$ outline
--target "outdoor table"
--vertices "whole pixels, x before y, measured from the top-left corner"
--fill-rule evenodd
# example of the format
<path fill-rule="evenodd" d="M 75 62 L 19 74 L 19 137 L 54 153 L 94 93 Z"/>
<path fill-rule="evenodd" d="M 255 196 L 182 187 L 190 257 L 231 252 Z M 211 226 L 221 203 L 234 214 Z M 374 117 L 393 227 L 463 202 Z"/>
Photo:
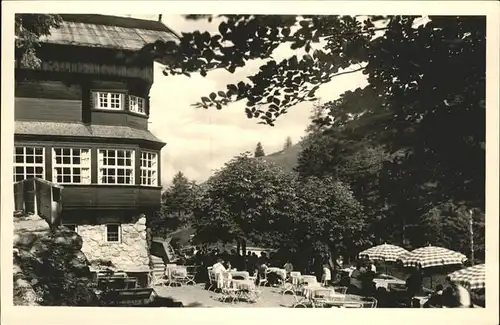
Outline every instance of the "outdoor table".
<path fill-rule="evenodd" d="M 338 301 L 333 300 L 326 303 L 329 306 L 334 307 L 338 307 L 342 308 L 346 305 L 353 304 L 359 304 L 363 306 L 363 308 L 366 302 L 364 297 L 362 296 L 351 294 L 337 294 L 336 297 L 339 297 Z"/>
<path fill-rule="evenodd" d="M 318 291 L 323 291 L 327 290 L 331 291 L 332 296 L 333 295 L 337 295 L 336 294 L 333 289 L 334 288 L 330 289 L 330 290 L 322 286 L 318 283 L 315 283 L 307 285 L 303 287 L 302 288 L 302 294 L 305 298 L 309 299 L 313 297 L 314 297 L 314 293 Z"/>
<path fill-rule="evenodd" d="M 254 282 L 250 280 L 246 279 L 247 280 L 237 280 L 233 279 L 232 282 L 232 286 L 234 289 L 252 291 L 250 290 L 255 290 L 256 286 Z"/>
<path fill-rule="evenodd" d="M 405 281 L 385 274 L 378 274 L 373 280 L 374 283 L 376 288 L 384 288 L 388 290 L 395 287 L 405 287 L 406 285 Z"/>
<path fill-rule="evenodd" d="M 291 275 L 290 277 L 292 281 L 292 284 L 295 286 L 299 285 L 301 276 L 302 275 L 294 276 Z"/>
<path fill-rule="evenodd" d="M 186 279 L 188 274 L 187 269 L 185 266 L 181 266 L 175 265 L 177 266 L 167 266 L 167 267 L 165 272 L 170 285 L 176 283 L 180 285 L 182 285 L 182 279 Z"/>
<path fill-rule="evenodd" d="M 233 278 L 237 277 L 239 278 L 248 279 L 250 275 L 249 276 L 249 272 L 245 271 L 240 271 L 234 270 L 230 272 L 232 277 Z"/>
<path fill-rule="evenodd" d="M 317 279 L 316 276 L 312 275 L 303 275 L 299 277 L 299 284 L 312 284 L 317 283 Z"/>
<path fill-rule="evenodd" d="M 274 273 L 278 275 L 282 280 L 286 279 L 286 275 L 287 273 L 285 269 L 282 269 L 278 267 L 269 267 L 266 272 L 267 273 Z"/>

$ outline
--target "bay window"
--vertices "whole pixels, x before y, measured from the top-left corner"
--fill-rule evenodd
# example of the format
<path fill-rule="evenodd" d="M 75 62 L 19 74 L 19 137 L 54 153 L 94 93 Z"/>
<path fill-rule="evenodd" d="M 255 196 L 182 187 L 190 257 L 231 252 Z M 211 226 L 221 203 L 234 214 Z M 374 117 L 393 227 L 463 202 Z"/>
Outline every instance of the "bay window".
<path fill-rule="evenodd" d="M 14 151 L 14 182 L 18 182 L 22 180 L 32 178 L 39 178 L 44 179 L 44 162 L 45 164 L 44 154 L 45 152 L 43 147 L 35 147 L 31 146 L 27 147 L 21 146 L 15 146 Z"/>
<path fill-rule="evenodd" d="M 154 152 L 142 151 L 141 154 L 141 185 L 152 186 L 157 186 L 158 182 L 157 179 L 157 175 L 158 165 L 157 167 L 158 154 Z"/>
<path fill-rule="evenodd" d="M 72 184 L 91 184 L 91 175 L 90 170 L 91 166 L 90 149 L 72 148 L 53 148 L 53 183 Z"/>
<path fill-rule="evenodd" d="M 97 109 L 118 110 L 123 110 L 124 108 L 125 97 L 123 93 L 111 92 L 107 92 L 95 91 L 91 94 L 93 94 L 93 103 L 94 103 L 93 107 Z"/>
<path fill-rule="evenodd" d="M 134 185 L 134 150 L 112 149 L 98 149 L 98 167 L 99 171 L 98 178 L 98 184 Z"/>
<path fill-rule="evenodd" d="M 146 110 L 145 109 L 146 106 L 145 99 L 137 96 L 130 95 L 129 98 L 129 111 L 142 114 L 146 114 Z"/>

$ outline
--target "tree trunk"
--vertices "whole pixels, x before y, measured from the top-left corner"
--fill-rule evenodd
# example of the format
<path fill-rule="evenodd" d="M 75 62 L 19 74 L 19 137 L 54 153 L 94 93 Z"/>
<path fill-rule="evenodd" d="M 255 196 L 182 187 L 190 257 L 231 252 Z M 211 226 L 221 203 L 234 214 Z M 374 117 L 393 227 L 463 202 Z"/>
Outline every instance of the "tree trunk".
<path fill-rule="evenodd" d="M 245 256 L 246 256 L 246 239 L 241 239 L 241 243 L 242 255 Z"/>
<path fill-rule="evenodd" d="M 236 248 L 237 254 L 240 254 L 241 244 L 241 243 L 240 239 L 237 239 L 236 242 L 237 242 L 237 246 Z"/>

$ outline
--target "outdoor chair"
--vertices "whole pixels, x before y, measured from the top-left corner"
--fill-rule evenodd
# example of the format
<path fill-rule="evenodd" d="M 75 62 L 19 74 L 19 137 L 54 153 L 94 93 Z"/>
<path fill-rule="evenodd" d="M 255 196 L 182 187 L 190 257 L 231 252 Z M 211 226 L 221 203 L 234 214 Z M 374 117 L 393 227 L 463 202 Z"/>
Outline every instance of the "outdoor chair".
<path fill-rule="evenodd" d="M 189 265 L 191 266 L 186 266 L 187 270 L 187 273 L 186 278 L 184 282 L 185 285 L 189 285 L 190 283 L 194 285 L 196 284 L 195 278 L 196 278 L 198 266 L 193 266 Z"/>
<path fill-rule="evenodd" d="M 359 302 L 343 302 L 337 307 L 344 308 L 363 308 L 363 303 Z"/>
<path fill-rule="evenodd" d="M 252 276 L 250 276 L 247 278 L 255 283 L 256 283 L 257 279 L 258 271 L 255 271 Z"/>
<path fill-rule="evenodd" d="M 231 285 L 231 281 L 230 277 L 226 274 L 222 274 L 219 276 L 223 276 L 221 291 L 221 296 L 218 298 L 222 301 L 225 302 L 229 300 L 232 302 L 230 303 L 235 303 L 239 298 L 239 290 L 232 287 Z"/>
<path fill-rule="evenodd" d="M 315 290 L 311 298 L 312 306 L 313 308 L 318 307 L 320 308 L 323 307 L 329 302 L 336 299 L 335 298 L 334 296 L 335 292 L 331 289 L 326 288 L 319 290 Z"/>
<path fill-rule="evenodd" d="M 168 284 L 168 279 L 166 279 L 165 274 L 166 270 L 165 267 L 156 267 L 156 265 L 150 273 L 149 272 L 148 280 L 151 287 L 158 286 L 163 286 Z"/>
<path fill-rule="evenodd" d="M 255 303 L 258 302 L 262 293 L 262 291 L 261 291 L 256 288 L 254 289 L 249 290 L 246 294 L 247 301 Z"/>
<path fill-rule="evenodd" d="M 264 284 L 264 286 L 268 283 L 267 274 L 265 271 L 259 273 L 258 282 L 258 286 L 263 286 Z"/>
<path fill-rule="evenodd" d="M 372 297 L 367 297 L 365 298 L 364 299 L 364 308 L 376 308 L 378 303 L 377 299 Z"/>
<path fill-rule="evenodd" d="M 170 268 L 169 271 L 169 286 L 177 285 L 182 286 L 182 284 L 188 281 L 187 272 L 182 271 L 181 267 L 176 267 L 174 268 Z"/>
<path fill-rule="evenodd" d="M 332 288 L 336 293 L 341 293 L 339 294 L 345 295 L 347 293 L 347 289 L 349 289 L 345 286 L 336 286 Z"/>
<path fill-rule="evenodd" d="M 213 272 L 211 267 L 207 268 L 207 269 L 209 280 L 209 285 L 208 290 L 210 290 L 213 288 L 217 288 L 217 281 L 216 274 Z"/>

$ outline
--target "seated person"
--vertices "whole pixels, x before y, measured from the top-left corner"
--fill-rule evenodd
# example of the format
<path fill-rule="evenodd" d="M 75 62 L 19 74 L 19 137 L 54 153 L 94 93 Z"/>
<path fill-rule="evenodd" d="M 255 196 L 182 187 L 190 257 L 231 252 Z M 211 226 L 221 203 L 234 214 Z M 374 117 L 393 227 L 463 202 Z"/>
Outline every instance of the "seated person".
<path fill-rule="evenodd" d="M 350 283 L 348 291 L 353 294 L 360 294 L 362 291 L 362 278 L 366 272 L 365 268 L 358 262 L 355 269 L 352 272 L 350 276 Z"/>
<path fill-rule="evenodd" d="M 226 269 L 223 264 L 225 262 L 220 258 L 218 258 L 216 263 L 213 265 L 212 270 L 213 272 L 217 274 L 218 273 L 225 272 L 226 270 Z"/>
<path fill-rule="evenodd" d="M 212 268 L 212 272 L 215 274 L 215 278 L 217 282 L 217 288 L 222 288 L 224 280 L 223 274 L 227 271 L 223 264 L 224 262 L 223 260 L 219 258 Z"/>
<path fill-rule="evenodd" d="M 485 290 L 486 289 L 483 288 L 479 289 L 471 290 L 470 295 L 471 293 L 471 299 L 473 304 L 480 307 L 485 307 Z"/>
<path fill-rule="evenodd" d="M 447 283 L 448 285 L 444 291 L 442 297 L 443 303 L 443 307 L 448 308 L 469 308 L 473 306 L 472 303 L 471 296 L 468 290 L 462 286 L 456 283 L 452 282 L 448 280 Z"/>
<path fill-rule="evenodd" d="M 431 296 L 424 305 L 423 307 L 426 308 L 440 308 L 444 305 L 442 300 L 444 288 L 442 284 L 438 284 L 436 287 L 435 291 L 431 294 Z"/>
<path fill-rule="evenodd" d="M 367 265 L 367 270 L 371 272 L 376 273 L 377 271 L 376 267 L 373 261 L 372 260 L 368 260 Z"/>

